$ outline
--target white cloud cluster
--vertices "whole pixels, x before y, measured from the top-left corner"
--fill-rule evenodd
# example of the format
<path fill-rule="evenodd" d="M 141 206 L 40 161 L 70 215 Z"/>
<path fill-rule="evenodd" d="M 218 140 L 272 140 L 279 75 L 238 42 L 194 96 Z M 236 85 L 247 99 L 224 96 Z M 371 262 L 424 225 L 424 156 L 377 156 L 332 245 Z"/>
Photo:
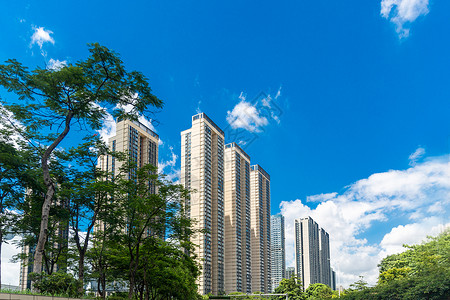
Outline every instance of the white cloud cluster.
<path fill-rule="evenodd" d="M 106 112 L 106 117 L 104 121 L 103 125 L 101 129 L 97 131 L 104 142 L 107 143 L 111 137 L 115 136 L 116 132 L 116 122 L 113 117 L 110 113 Z"/>
<path fill-rule="evenodd" d="M 51 58 L 48 63 L 47 65 L 47 69 L 51 70 L 55 70 L 55 71 L 59 70 L 67 65 L 67 61 L 66 60 L 62 61 L 57 60 L 59 59 L 53 60 L 55 59 Z"/>
<path fill-rule="evenodd" d="M 0 135 L 0 141 L 5 141 L 3 142 L 11 143 L 15 148 L 19 148 L 19 141 L 24 140 L 23 136 L 19 134 L 19 130 L 25 130 L 25 127 L 18 121 L 14 118 L 13 113 L 8 110 L 0 103 L 0 129 L 9 129 L 7 130 L 14 133 L 10 136 Z"/>
<path fill-rule="evenodd" d="M 425 149 L 421 147 L 420 147 L 416 149 L 416 151 L 409 156 L 409 164 L 410 166 L 414 166 L 416 165 L 418 160 L 425 154 Z"/>
<path fill-rule="evenodd" d="M 242 128 L 247 130 L 251 132 L 260 132 L 261 130 L 260 128 L 268 124 L 267 117 L 261 116 L 256 106 L 244 100 L 240 102 L 234 107 L 232 111 L 227 111 L 227 121 L 233 129 Z"/>
<path fill-rule="evenodd" d="M 178 159 L 178 155 L 175 154 L 172 146 L 169 147 L 170 153 L 170 159 L 168 160 L 160 160 L 158 163 L 158 173 L 166 175 L 165 179 L 171 181 L 175 183 L 178 183 L 180 176 L 180 169 L 175 167 Z"/>
<path fill-rule="evenodd" d="M 171 153 L 171 159 L 167 161 L 162 161 L 158 162 L 158 171 L 159 173 L 163 172 L 166 167 L 174 167 L 176 164 L 178 157 L 173 151 L 173 147 L 171 146 L 170 145 L 169 149 Z"/>
<path fill-rule="evenodd" d="M 253 133 L 261 131 L 263 127 L 269 124 L 269 120 L 273 120 L 279 124 L 280 120 L 279 115 L 280 111 L 274 109 L 272 96 L 268 95 L 252 103 L 246 101 L 246 97 L 242 91 L 239 96 L 240 102 L 234 107 L 232 111 L 228 111 L 226 118 L 232 129 L 237 129 L 241 128 Z M 274 97 L 275 100 L 279 98 L 281 94 L 281 86 Z"/>
<path fill-rule="evenodd" d="M 382 173 L 373 174 L 366 179 L 359 180 L 348 187 L 344 193 L 340 194 L 334 193 L 309 196 L 306 201 L 320 201 L 315 210 L 305 205 L 301 200 L 285 201 L 280 204 L 282 214 L 285 216 L 286 230 L 286 254 L 287 266 L 295 266 L 294 251 L 294 219 L 310 216 L 330 234 L 331 257 L 332 265 L 337 272 L 339 284 L 346 286 L 357 280 L 359 275 L 363 275 L 372 285 L 376 283 L 378 273 L 377 264 L 387 255 L 403 251 L 402 245 L 418 243 L 429 235 L 434 235 L 440 232 L 444 226 L 450 226 L 449 214 L 450 210 L 450 165 L 449 156 L 428 159 L 406 170 L 392 170 Z M 392 228 L 384 232 L 384 236 L 381 241 L 369 243 L 365 236 L 369 228 L 379 225 L 384 228 L 386 224 Z M 391 217 L 408 221 L 404 224 L 393 223 Z"/>
<path fill-rule="evenodd" d="M 400 38 L 405 38 L 409 36 L 409 31 L 411 30 L 407 27 L 413 22 L 420 16 L 428 14 L 429 10 L 428 8 L 429 2 L 428 0 L 381 0 L 381 10 L 380 12 L 383 17 L 389 20 L 396 25 L 396 30 Z"/>
<path fill-rule="evenodd" d="M 36 44 L 42 49 L 44 43 L 45 43 L 49 42 L 53 44 L 55 43 L 54 39 L 50 36 L 53 32 L 49 30 L 47 30 L 43 27 L 34 27 L 34 32 L 31 38 L 31 40 L 30 47 L 35 44 Z"/>

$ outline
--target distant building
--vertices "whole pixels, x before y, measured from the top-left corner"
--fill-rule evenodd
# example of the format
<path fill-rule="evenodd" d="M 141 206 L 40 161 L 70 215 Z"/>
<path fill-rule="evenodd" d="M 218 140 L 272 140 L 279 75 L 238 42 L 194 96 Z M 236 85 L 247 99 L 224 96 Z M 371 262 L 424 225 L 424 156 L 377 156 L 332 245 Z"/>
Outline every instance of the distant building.
<path fill-rule="evenodd" d="M 271 291 L 274 291 L 281 281 L 285 276 L 286 269 L 285 264 L 285 224 L 284 217 L 280 214 L 275 215 L 271 216 Z"/>
<path fill-rule="evenodd" d="M 252 292 L 259 291 L 265 293 L 269 291 L 271 283 L 271 270 L 270 237 L 270 176 L 260 165 L 251 165 L 250 181 L 251 201 L 251 247 L 252 255 L 251 259 L 252 271 Z"/>
<path fill-rule="evenodd" d="M 336 290 L 336 273 L 331 267 L 331 286 L 330 286 L 332 290 Z"/>
<path fill-rule="evenodd" d="M 295 220 L 295 246 L 296 274 L 302 281 L 305 290 L 310 284 L 319 283 L 324 283 L 331 287 L 329 239 L 328 233 L 324 230 L 319 228 L 318 224 L 310 217 Z"/>
<path fill-rule="evenodd" d="M 284 278 L 289 279 L 293 277 L 294 275 L 295 277 L 295 267 L 287 267 L 286 269 L 286 273 Z"/>
<path fill-rule="evenodd" d="M 320 228 L 319 231 L 319 254 L 320 264 L 319 262 L 320 270 L 320 282 L 327 285 L 331 288 L 331 275 L 330 258 L 329 235 L 324 229 Z"/>

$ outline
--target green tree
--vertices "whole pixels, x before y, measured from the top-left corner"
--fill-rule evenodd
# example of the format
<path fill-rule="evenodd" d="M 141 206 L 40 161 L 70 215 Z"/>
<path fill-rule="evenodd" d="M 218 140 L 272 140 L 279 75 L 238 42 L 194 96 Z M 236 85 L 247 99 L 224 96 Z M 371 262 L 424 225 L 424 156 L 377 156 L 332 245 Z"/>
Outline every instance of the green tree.
<path fill-rule="evenodd" d="M 162 102 L 152 94 L 146 78 L 142 73 L 136 71 L 128 72 L 124 68 L 123 63 L 117 54 L 98 44 L 90 44 L 89 50 L 91 54 L 89 58 L 83 61 L 68 65 L 58 70 L 53 70 L 38 68 L 31 72 L 16 60 L 10 59 L 4 65 L 0 65 L 0 85 L 17 95 L 18 99 L 15 103 L 5 106 L 14 114 L 14 118 L 26 127 L 26 139 L 37 141 L 44 145 L 41 154 L 41 168 L 46 190 L 42 207 L 41 222 L 34 260 L 34 271 L 41 273 L 43 256 L 48 233 L 48 224 L 50 209 L 56 190 L 55 183 L 50 173 L 49 161 L 54 151 L 62 142 L 68 134 L 72 125 L 79 125 L 83 128 L 97 129 L 101 127 L 108 109 L 113 110 L 114 117 L 137 119 L 139 114 L 145 113 L 149 107 L 162 107 Z M 128 104 L 134 108 L 127 113 L 124 108 Z"/>
<path fill-rule="evenodd" d="M 79 283 L 72 275 L 65 272 L 56 272 L 50 275 L 45 273 L 39 274 L 35 273 L 31 275 L 34 277 L 35 287 L 39 292 L 43 293 L 47 293 L 53 295 L 65 295 L 69 297 L 77 297 L 81 295 L 78 292 L 78 285 Z"/>
<path fill-rule="evenodd" d="M 12 211 L 17 205 L 17 203 L 24 193 L 24 188 L 21 181 L 26 177 L 26 163 L 23 158 L 22 153 L 18 150 L 12 144 L 7 142 L 2 138 L 0 141 L 0 285 L 1 283 L 1 260 L 2 244 L 6 242 L 5 236 L 12 233 L 14 214 Z"/>
<path fill-rule="evenodd" d="M 108 173 L 97 168 L 98 159 L 100 155 L 105 155 L 110 154 L 105 144 L 95 135 L 91 137 L 85 138 L 85 142 L 74 148 L 66 152 L 60 154 L 59 157 L 65 161 L 67 165 L 72 166 L 66 168 L 67 181 L 60 185 L 60 194 L 62 198 L 67 199 L 70 216 L 69 224 L 73 235 L 72 240 L 76 247 L 76 256 L 78 260 L 75 270 L 78 276 L 79 284 L 79 294 L 83 293 L 85 273 L 85 261 L 89 243 L 92 233 L 100 212 L 108 203 L 109 194 L 110 196 L 115 185 L 108 178 Z"/>
<path fill-rule="evenodd" d="M 351 291 L 342 298 L 347 299 L 387 299 L 392 300 L 399 299 L 434 299 L 438 300 L 450 298 L 450 231 L 448 230 L 435 237 L 431 237 L 425 242 L 419 245 L 409 246 L 404 246 L 410 249 L 402 253 L 389 256 L 382 260 L 380 264 L 380 276 L 378 286 Z"/>
<path fill-rule="evenodd" d="M 93 247 L 89 251 L 89 255 L 94 274 L 98 279 L 98 286 L 103 290 L 99 293 L 104 296 L 104 289 L 108 284 L 108 277 L 119 278 L 127 282 L 129 293 L 128 298 L 151 299 L 168 299 L 172 297 L 179 299 L 198 299 L 197 288 L 195 281 L 199 273 L 199 268 L 194 258 L 187 255 L 193 248 L 190 238 L 193 233 L 192 222 L 186 215 L 184 211 L 184 200 L 190 193 L 180 185 L 175 185 L 156 173 L 156 169 L 149 164 L 138 168 L 133 160 L 129 159 L 122 163 L 120 170 L 114 177 L 112 181 L 114 187 L 108 197 L 109 208 L 98 214 L 101 225 L 94 235 Z"/>
<path fill-rule="evenodd" d="M 301 281 L 298 277 L 294 276 L 288 279 L 282 279 L 282 280 L 279 285 L 275 290 L 274 292 L 277 293 L 284 294 L 288 293 L 289 299 L 296 300 L 302 300 L 306 299 L 305 295 L 303 292 L 303 286 Z M 284 300 L 285 296 L 278 296 L 273 299 Z"/>
<path fill-rule="evenodd" d="M 310 300 L 331 299 L 333 294 L 331 288 L 324 284 L 318 283 L 313 284 L 309 285 L 305 292 L 306 299 Z"/>
<path fill-rule="evenodd" d="M 350 290 L 355 290 L 359 291 L 364 290 L 368 288 L 368 283 L 364 280 L 364 276 L 359 276 L 359 280 L 358 280 L 350 285 Z"/>

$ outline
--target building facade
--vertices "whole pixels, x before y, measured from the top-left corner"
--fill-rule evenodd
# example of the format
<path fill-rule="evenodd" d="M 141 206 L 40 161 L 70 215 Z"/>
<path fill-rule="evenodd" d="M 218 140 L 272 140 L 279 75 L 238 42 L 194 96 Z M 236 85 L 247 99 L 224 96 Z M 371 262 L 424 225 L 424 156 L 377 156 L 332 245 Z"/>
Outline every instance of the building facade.
<path fill-rule="evenodd" d="M 285 276 L 286 269 L 285 256 L 285 224 L 284 217 L 280 214 L 271 216 L 270 224 L 271 228 L 270 234 L 271 244 L 270 242 L 271 248 L 270 252 L 271 254 L 271 291 L 274 291 L 281 281 Z"/>
<path fill-rule="evenodd" d="M 225 291 L 224 280 L 224 132 L 203 112 L 192 117 L 192 128 L 181 132 L 181 173 L 180 180 L 185 188 L 193 191 L 186 201 L 186 212 L 189 217 L 196 220 L 195 229 L 202 229 L 206 232 L 196 234 L 191 241 L 197 245 L 195 253 L 202 266 L 202 272 L 198 279 L 199 290 L 200 294 L 218 294 Z"/>
<path fill-rule="evenodd" d="M 130 157 L 135 163 L 138 168 L 148 164 L 154 165 L 156 171 L 158 166 L 158 154 L 159 136 L 149 128 L 143 124 L 137 121 L 127 120 L 123 120 L 116 123 L 116 135 L 109 138 L 108 143 L 111 150 L 119 152 L 128 153 Z M 103 170 L 108 170 L 113 176 L 118 174 L 123 162 L 109 155 L 99 157 L 99 167 Z M 134 172 L 132 169 L 129 175 L 132 176 Z M 152 187 L 154 193 L 156 187 Z"/>
<path fill-rule="evenodd" d="M 331 281 L 331 273 L 330 258 L 329 235 L 324 229 L 320 228 L 319 231 L 319 245 L 320 273 L 320 282 L 329 286 L 330 287 L 332 286 Z"/>
<path fill-rule="evenodd" d="M 329 240 L 329 236 L 327 232 L 319 227 L 317 223 L 310 217 L 295 220 L 295 258 L 296 262 L 295 271 L 297 275 L 302 281 L 304 290 L 306 290 L 310 284 L 319 283 L 326 284 L 331 287 L 331 274 L 330 261 Z"/>
<path fill-rule="evenodd" d="M 319 252 L 319 230 L 317 223 L 311 218 L 309 217 L 295 220 L 295 246 L 296 274 L 302 281 L 305 290 L 310 284 L 319 283 L 320 281 Z"/>
<path fill-rule="evenodd" d="M 250 181 L 251 205 L 251 243 L 252 291 L 259 291 L 265 293 L 269 291 L 271 286 L 271 270 L 270 237 L 270 176 L 261 166 L 257 165 L 251 166 Z"/>
<path fill-rule="evenodd" d="M 287 267 L 286 269 L 286 273 L 284 278 L 289 279 L 293 277 L 294 275 L 295 277 L 295 267 Z"/>
<path fill-rule="evenodd" d="M 331 267 L 331 286 L 330 286 L 332 290 L 336 290 L 336 273 Z"/>
<path fill-rule="evenodd" d="M 225 264 L 224 268 L 225 272 L 225 290 L 227 293 L 236 292 L 252 293 L 251 270 L 251 264 L 250 207 L 250 157 L 235 143 L 225 145 L 224 156 L 225 169 L 224 184 L 224 202 Z"/>

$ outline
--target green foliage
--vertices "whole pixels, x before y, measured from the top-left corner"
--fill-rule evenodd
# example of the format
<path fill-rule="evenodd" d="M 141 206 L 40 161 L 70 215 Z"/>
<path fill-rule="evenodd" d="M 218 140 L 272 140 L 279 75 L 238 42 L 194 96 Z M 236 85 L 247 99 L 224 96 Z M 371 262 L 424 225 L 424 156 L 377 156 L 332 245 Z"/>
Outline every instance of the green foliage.
<path fill-rule="evenodd" d="M 76 297 L 80 296 L 78 292 L 78 281 L 70 274 L 63 272 L 56 272 L 50 275 L 44 272 L 40 274 L 32 273 L 30 274 L 34 283 L 35 287 L 39 292 L 43 293 L 47 293 L 51 295 L 57 295 L 62 294 L 67 295 L 70 297 Z"/>
<path fill-rule="evenodd" d="M 419 245 L 409 246 L 404 246 L 410 249 L 402 253 L 389 256 L 382 260 L 380 264 L 380 275 L 378 285 L 374 287 L 356 291 L 352 291 L 345 295 L 342 299 L 412 299 L 434 299 L 438 300 L 450 298 L 450 231 L 448 230 L 435 237 L 430 237 L 428 241 Z"/>
<path fill-rule="evenodd" d="M 368 283 L 364 280 L 364 276 L 359 276 L 359 280 L 351 284 L 350 285 L 350 290 L 354 290 L 359 291 L 364 290 L 368 288 Z"/>
<path fill-rule="evenodd" d="M 162 108 L 162 101 L 152 94 L 146 78 L 142 73 L 135 71 L 127 72 L 119 56 L 105 47 L 95 44 L 89 44 L 90 57 L 83 61 L 68 65 L 56 70 L 37 68 L 31 72 L 20 63 L 13 59 L 7 60 L 5 65 L 0 65 L 0 83 L 7 91 L 15 94 L 18 98 L 4 106 L 14 115 L 5 117 L 12 123 L 19 122 L 24 128 L 21 132 L 23 137 L 30 143 L 38 143 L 42 146 L 40 150 L 42 175 L 47 190 L 43 195 L 41 220 L 33 264 L 35 272 L 41 272 L 47 238 L 50 210 L 55 199 L 56 185 L 56 179 L 52 176 L 49 161 L 57 148 L 69 133 L 72 125 L 78 125 L 80 129 L 100 129 L 109 109 L 116 118 L 137 120 L 139 116 L 149 112 L 149 108 Z M 124 109 L 129 106 L 133 107 L 128 112 Z"/>
<path fill-rule="evenodd" d="M 286 294 L 287 293 L 289 297 L 289 299 L 296 300 L 303 300 L 307 298 L 303 292 L 303 288 L 301 280 L 298 277 L 294 276 L 288 279 L 282 279 L 282 280 L 279 285 L 275 290 L 274 293 Z M 285 300 L 286 296 L 276 296 L 278 297 L 274 297 L 274 299 L 281 300 Z"/>
<path fill-rule="evenodd" d="M 305 292 L 306 299 L 310 300 L 331 299 L 333 294 L 331 288 L 324 284 L 318 283 L 314 284 L 309 285 Z"/>
<path fill-rule="evenodd" d="M 411 272 L 413 270 L 409 267 L 398 268 L 396 267 L 391 267 L 385 271 L 380 273 L 378 282 L 381 284 L 390 282 L 390 281 L 399 279 L 407 277 Z"/>
<path fill-rule="evenodd" d="M 192 222 L 185 214 L 183 199 L 188 196 L 188 192 L 180 185 L 176 185 L 165 180 L 163 176 L 156 174 L 156 169 L 150 165 L 139 167 L 131 160 L 124 160 L 119 171 L 111 182 L 112 186 L 107 194 L 109 200 L 98 214 L 98 218 L 102 225 L 94 234 L 93 246 L 88 252 L 88 258 L 93 270 L 92 277 L 98 280 L 99 292 L 102 296 L 106 287 L 111 285 L 111 281 L 121 280 L 126 282 L 129 289 L 129 298 L 146 296 L 150 299 L 168 299 L 172 297 L 176 299 L 198 299 L 197 288 L 195 280 L 199 274 L 199 268 L 194 257 L 185 254 L 194 247 L 190 241 Z"/>

